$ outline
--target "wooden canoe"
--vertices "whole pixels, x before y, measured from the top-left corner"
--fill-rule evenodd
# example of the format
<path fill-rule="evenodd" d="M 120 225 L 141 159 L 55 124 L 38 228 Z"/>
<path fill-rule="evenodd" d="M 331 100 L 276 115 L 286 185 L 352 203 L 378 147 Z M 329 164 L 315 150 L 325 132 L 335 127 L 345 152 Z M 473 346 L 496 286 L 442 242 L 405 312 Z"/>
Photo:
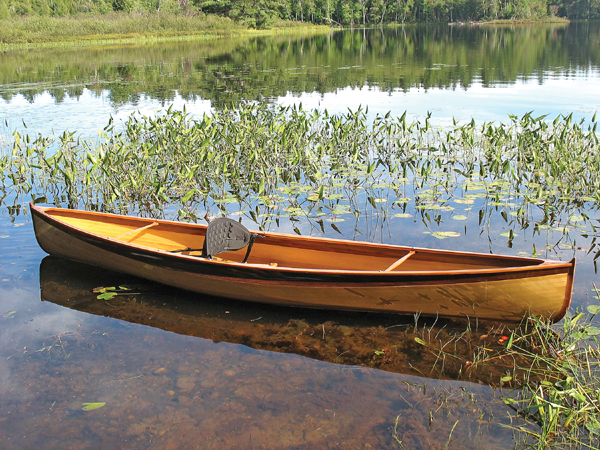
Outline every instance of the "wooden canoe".
<path fill-rule="evenodd" d="M 199 293 L 250 301 L 301 307 L 407 314 L 419 312 L 424 315 L 447 317 L 467 317 L 515 322 L 530 314 L 560 321 L 571 303 L 575 260 L 569 262 L 398 246 L 265 232 L 256 232 L 263 237 L 257 240 L 246 263 L 242 263 L 247 249 L 221 253 L 217 259 L 200 258 L 200 252 L 172 252 L 187 248 L 202 249 L 207 227 L 202 225 L 66 209 L 41 207 L 30 204 L 36 238 L 43 250 L 50 254 L 133 275 Z"/>

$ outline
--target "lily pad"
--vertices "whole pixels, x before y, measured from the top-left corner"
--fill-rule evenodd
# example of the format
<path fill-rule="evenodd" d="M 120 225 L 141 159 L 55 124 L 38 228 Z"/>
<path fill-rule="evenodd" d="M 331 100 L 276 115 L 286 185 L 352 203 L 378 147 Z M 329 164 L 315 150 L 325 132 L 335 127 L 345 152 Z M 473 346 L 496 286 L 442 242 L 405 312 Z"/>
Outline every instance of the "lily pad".
<path fill-rule="evenodd" d="M 460 233 L 456 232 L 448 231 L 445 232 L 441 231 L 437 231 L 432 233 L 432 237 L 433 236 L 438 239 L 444 239 L 452 237 L 461 237 Z"/>
<path fill-rule="evenodd" d="M 462 204 L 473 204 L 474 202 L 474 200 L 469 198 L 470 199 L 454 199 L 454 202 Z"/>
<path fill-rule="evenodd" d="M 587 307 L 588 312 L 592 314 L 598 314 L 600 311 L 600 305 L 591 305 Z"/>

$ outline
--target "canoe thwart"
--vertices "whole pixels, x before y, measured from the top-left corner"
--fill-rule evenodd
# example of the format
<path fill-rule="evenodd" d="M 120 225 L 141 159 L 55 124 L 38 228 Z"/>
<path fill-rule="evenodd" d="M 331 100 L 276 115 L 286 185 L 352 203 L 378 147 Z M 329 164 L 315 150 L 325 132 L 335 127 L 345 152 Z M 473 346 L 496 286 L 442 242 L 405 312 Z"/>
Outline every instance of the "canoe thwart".
<path fill-rule="evenodd" d="M 417 252 L 411 250 L 408 254 L 400 258 L 392 264 L 386 269 L 383 271 L 387 272 L 392 270 L 396 268 L 406 261 L 409 258 Z"/>
<path fill-rule="evenodd" d="M 118 236 L 114 237 L 114 239 L 124 240 L 122 238 L 126 236 L 136 232 L 140 232 L 150 228 L 158 225 L 158 222 L 154 222 L 150 224 L 133 230 L 128 231 Z"/>

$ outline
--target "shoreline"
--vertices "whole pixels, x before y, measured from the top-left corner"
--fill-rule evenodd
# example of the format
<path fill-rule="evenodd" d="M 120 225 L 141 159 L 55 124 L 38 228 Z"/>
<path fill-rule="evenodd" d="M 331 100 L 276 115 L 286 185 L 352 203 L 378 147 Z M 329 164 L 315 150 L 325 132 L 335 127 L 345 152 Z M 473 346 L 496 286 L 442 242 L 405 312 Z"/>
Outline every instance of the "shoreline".
<path fill-rule="evenodd" d="M 112 14 L 105 16 L 50 18 L 30 17 L 15 19 L 0 20 L 0 29 L 5 29 L 4 33 L 0 33 L 0 52 L 57 48 L 84 48 L 117 45 L 129 45 L 168 42 L 206 41 L 227 38 L 235 38 L 284 34 L 315 34 L 328 33 L 334 29 L 361 28 L 365 27 L 335 27 L 297 22 L 280 21 L 270 28 L 261 30 L 246 28 L 231 21 L 214 16 L 136 16 Z M 519 25 L 541 23 L 569 24 L 571 20 L 555 17 L 539 19 L 529 19 L 456 22 L 446 23 L 450 26 Z M 385 26 L 414 26 L 420 24 L 388 24 Z M 70 29 L 71 35 L 62 35 L 59 30 Z M 86 21 L 89 28 L 81 25 L 81 21 Z M 136 31 L 140 29 L 146 29 L 142 34 Z"/>
<path fill-rule="evenodd" d="M 86 17 L 84 20 L 91 26 L 81 25 L 81 17 L 55 18 L 45 18 L 33 17 L 0 21 L 0 30 L 5 29 L 4 33 L 0 33 L 0 52 L 57 48 L 84 48 L 117 45 L 131 45 L 164 42 L 206 41 L 227 38 L 233 38 L 287 34 L 317 34 L 330 32 L 331 27 L 322 25 L 304 24 L 293 22 L 279 22 L 269 29 L 258 30 L 243 27 L 228 20 L 209 16 L 200 17 L 170 16 L 142 16 L 136 17 L 120 15 Z M 70 29 L 72 34 L 60 34 L 65 29 Z M 136 30 L 147 30 L 140 33 Z M 183 27 L 177 25 L 183 22 Z"/>

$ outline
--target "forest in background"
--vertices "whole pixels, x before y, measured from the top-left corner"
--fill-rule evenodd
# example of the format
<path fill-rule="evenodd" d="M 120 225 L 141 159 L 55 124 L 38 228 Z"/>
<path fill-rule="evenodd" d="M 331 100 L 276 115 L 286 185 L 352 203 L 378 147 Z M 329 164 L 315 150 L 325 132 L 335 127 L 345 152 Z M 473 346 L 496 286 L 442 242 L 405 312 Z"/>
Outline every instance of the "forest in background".
<path fill-rule="evenodd" d="M 586 20 L 600 18 L 600 0 L 0 0 L 0 20 L 32 16 L 49 17 L 60 17 L 84 15 L 96 15 L 100 21 L 103 15 L 118 12 L 143 15 L 153 14 L 198 15 L 214 15 L 228 18 L 249 28 L 268 28 L 278 21 L 284 20 L 338 26 L 352 26 L 436 22 L 454 22 L 504 20 L 535 20 L 558 17 L 574 20 Z"/>

